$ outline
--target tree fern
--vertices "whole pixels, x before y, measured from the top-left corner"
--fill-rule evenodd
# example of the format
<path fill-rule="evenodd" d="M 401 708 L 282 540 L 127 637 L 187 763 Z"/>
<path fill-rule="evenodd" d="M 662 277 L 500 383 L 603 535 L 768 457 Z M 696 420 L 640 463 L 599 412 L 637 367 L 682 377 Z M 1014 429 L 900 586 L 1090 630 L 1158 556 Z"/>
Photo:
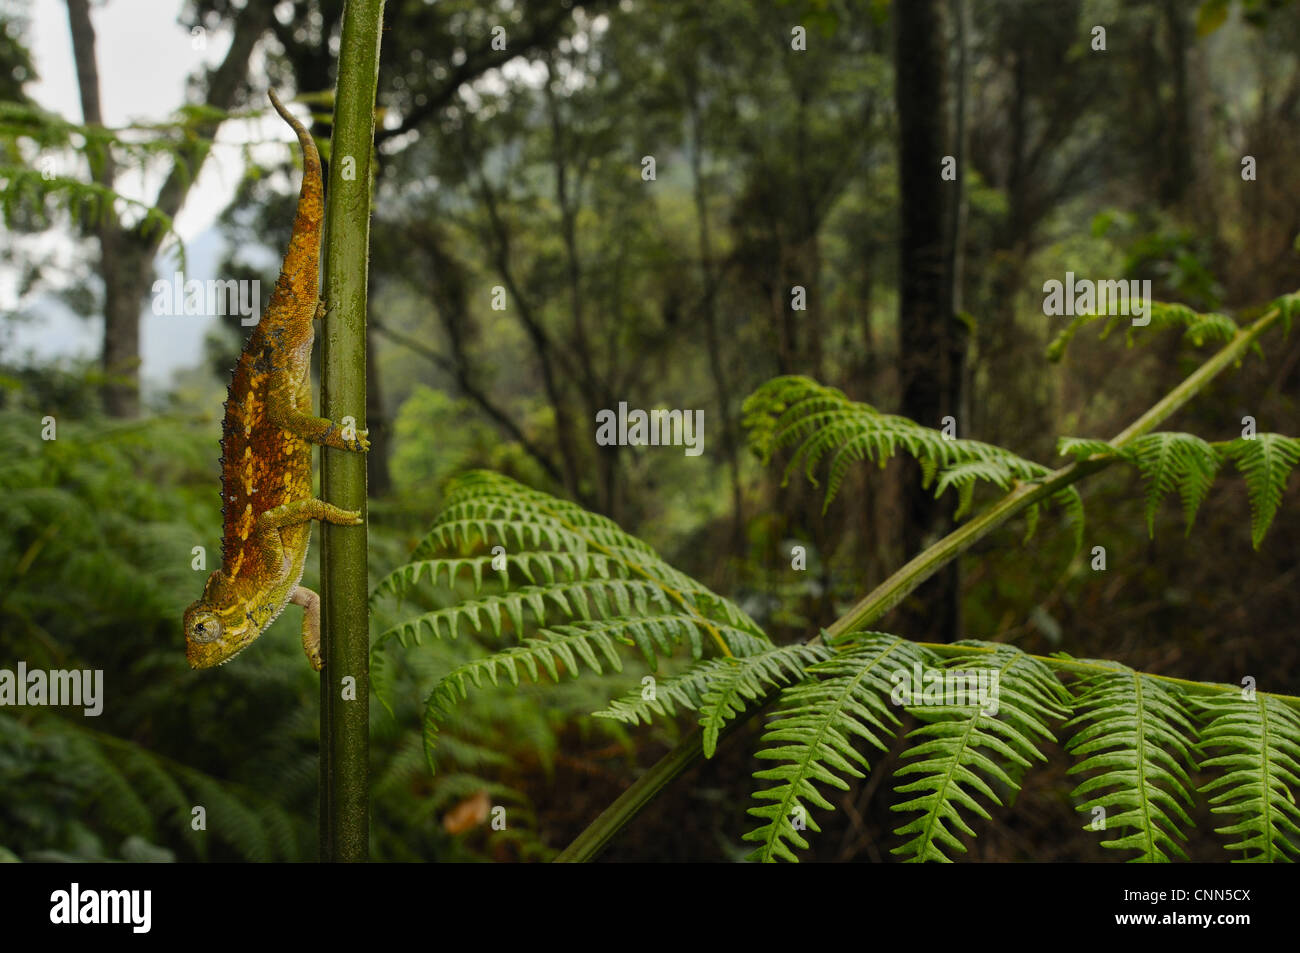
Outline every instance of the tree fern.
<path fill-rule="evenodd" d="M 1228 749 L 1204 767 L 1233 769 L 1211 792 L 1213 809 L 1239 819 L 1223 832 L 1246 835 L 1231 848 L 1275 860 L 1292 850 L 1299 700 L 1270 695 L 1259 709 L 1243 710 L 1218 686 L 1181 683 L 1109 663 L 1030 656 L 1011 646 L 978 641 L 931 647 L 880 633 L 852 632 L 790 646 L 774 647 L 740 609 L 665 564 L 645 545 L 602 518 L 504 479 L 474 474 L 457 484 L 418 558 L 376 586 L 376 597 L 410 590 L 429 579 L 465 595 L 456 606 L 431 609 L 387 630 L 380 640 L 415 648 L 429 634 L 439 641 L 470 635 L 477 654 L 440 675 L 425 703 L 423 748 L 430 759 L 442 726 L 475 687 L 621 670 L 625 650 L 654 661 L 692 644 L 692 661 L 684 671 L 631 689 L 594 714 L 617 723 L 636 724 L 690 710 L 704 731 L 703 750 L 711 755 L 725 726 L 758 703 L 777 700 L 757 757 L 777 763 L 754 774 L 771 785 L 758 790 L 749 813 L 761 822 L 743 838 L 755 844 L 752 860 L 794 860 L 818 826 L 808 812 L 833 808 L 823 788 L 843 788 L 870 769 L 860 744 L 884 750 L 900 722 L 889 701 L 896 673 L 921 665 L 947 675 L 996 677 L 996 713 L 984 699 L 914 698 L 906 710 L 923 723 L 909 734 L 895 776 L 896 810 L 916 815 L 895 831 L 904 841 L 892 851 L 910 860 L 948 861 L 975 832 L 971 816 L 989 818 L 988 805 L 1008 802 L 1053 736 L 1052 722 L 1068 718 L 1066 750 L 1078 760 L 1070 772 L 1089 774 L 1072 793 L 1091 822 L 1104 811 L 1107 848 L 1135 851 L 1137 860 L 1158 861 L 1180 856 L 1191 793 L 1191 754 L 1199 743 Z M 1065 452 L 1084 458 L 1127 453 L 1161 496 L 1178 491 L 1187 505 L 1203 499 L 1205 480 L 1185 473 L 1221 450 L 1184 435 L 1150 435 L 1122 450 L 1101 441 L 1063 441 Z M 461 771 L 504 764 L 487 747 L 448 737 L 449 752 Z M 528 546 L 498 570 L 480 562 L 475 551 L 502 541 Z M 1186 706 L 1208 692 L 1214 719 L 1201 738 Z M 1083 675 L 1073 695 L 1057 676 Z M 726 647 L 725 653 L 705 658 L 707 649 Z"/>
<path fill-rule="evenodd" d="M 1030 759 L 1047 760 L 1038 747 L 1042 740 L 1055 741 L 1047 722 L 1064 718 L 1066 692 L 1045 664 L 1008 645 L 997 645 L 993 652 L 954 656 L 945 661 L 946 668 L 972 672 L 984 670 L 997 677 L 998 705 L 994 715 L 978 704 L 909 707 L 908 712 L 927 722 L 906 737 L 919 740 L 904 752 L 901 760 L 909 762 L 896 770 L 895 779 L 918 775 L 919 779 L 895 786 L 897 794 L 925 793 L 890 808 L 894 811 L 917 811 L 920 815 L 894 832 L 912 838 L 892 851 L 915 861 L 950 860 L 944 850 L 966 851 L 953 829 L 972 837 L 975 833 L 962 817 L 962 808 L 987 819 L 991 815 L 973 796 L 977 793 L 999 805 L 1003 804 L 990 782 L 1013 793 L 1019 789 L 1019 776 L 1031 763 Z"/>
<path fill-rule="evenodd" d="M 1101 841 L 1104 848 L 1138 850 L 1138 861 L 1168 861 L 1170 853 L 1187 858 L 1177 841 L 1187 839 L 1181 827 L 1193 823 L 1184 808 L 1192 805 L 1190 770 L 1194 770 L 1195 727 L 1181 697 L 1152 677 L 1109 662 L 1114 671 L 1092 675 L 1080 684 L 1074 707 L 1078 714 L 1066 725 L 1077 729 L 1065 746 L 1080 762 L 1070 768 L 1070 773 L 1099 772 L 1076 787 L 1071 797 L 1092 796 L 1076 806 L 1085 815 L 1101 808 L 1086 827 L 1108 831 L 1129 830 L 1133 833 Z"/>
<path fill-rule="evenodd" d="M 857 737 L 883 752 L 900 721 L 886 702 L 891 689 L 890 674 L 931 658 L 925 651 L 909 641 L 884 634 L 872 634 L 853 647 L 805 670 L 806 680 L 782 693 L 779 707 L 773 712 L 756 758 L 787 762 L 755 773 L 754 778 L 779 782 L 754 793 L 755 800 L 772 802 L 748 809 L 748 813 L 766 822 L 743 837 L 760 844 L 748 858 L 768 862 L 780 859 L 798 861 L 790 845 L 805 849 L 809 846 L 799 830 L 821 830 L 808 812 L 811 805 L 828 811 L 833 807 L 815 787 L 814 781 L 847 791 L 844 775 L 861 778 L 869 767 L 867 760 L 853 745 Z"/>
<path fill-rule="evenodd" d="M 804 644 L 775 647 L 739 608 L 662 562 L 649 546 L 582 508 L 488 474 L 471 474 L 454 484 L 445 509 L 411 560 L 379 583 L 374 598 L 411 594 L 425 579 L 452 592 L 453 605 L 424 601 L 424 611 L 388 629 L 375 642 L 409 646 L 468 635 L 477 654 L 441 675 L 425 703 L 426 752 L 431 752 L 441 725 L 475 686 L 618 670 L 624 649 L 638 649 L 649 665 L 689 643 L 692 660 L 685 669 L 617 696 L 595 715 L 628 726 L 691 710 L 702 729 L 702 752 L 711 756 L 724 727 L 764 702 L 777 701 L 757 757 L 777 763 L 754 774 L 771 785 L 755 792 L 752 860 L 794 860 L 818 826 L 807 812 L 832 808 L 823 788 L 843 788 L 870 769 L 861 745 L 884 750 L 901 721 L 889 703 L 895 673 L 918 667 L 996 692 L 994 699 L 912 698 L 906 710 L 922 724 L 909 734 L 895 774 L 896 811 L 916 815 L 894 831 L 904 840 L 892 852 L 915 861 L 948 861 L 975 834 L 971 816 L 990 818 L 989 805 L 1009 802 L 1053 735 L 1053 722 L 1064 721 L 1073 774 L 1086 774 L 1073 792 L 1078 809 L 1109 832 L 1104 848 L 1136 851 L 1136 860 L 1159 861 L 1181 856 L 1198 745 L 1227 749 L 1204 766 L 1234 768 L 1214 787 L 1213 809 L 1240 819 L 1222 832 L 1246 835 L 1230 847 L 1272 860 L 1292 852 L 1299 699 L 1270 694 L 1258 709 L 1240 709 L 1220 687 L 1133 671 L 1115 662 L 1032 657 L 1011 646 L 985 642 L 927 645 L 860 630 L 889 606 L 902 585 L 887 582 L 829 629 Z M 1019 511 L 1047 495 L 1019 487 L 1040 482 L 1069 507 L 1080 503 L 1070 482 L 1091 469 L 1050 470 L 990 444 L 958 439 L 858 403 L 807 379 L 788 377 L 766 384 L 745 404 L 752 445 L 762 456 L 791 451 L 787 472 L 829 470 L 826 500 L 832 501 L 851 463 L 908 453 L 937 494 L 956 489 L 962 512 L 970 508 L 976 483 L 988 483 L 1009 494 L 971 522 L 986 521 L 982 533 Z M 1300 457 L 1300 442 L 1274 434 L 1215 444 L 1185 433 L 1150 433 L 1120 443 L 1064 438 L 1059 450 L 1079 460 L 1123 460 L 1135 466 L 1146 484 L 1145 514 L 1150 531 L 1160 501 L 1177 492 L 1189 529 L 1224 459 L 1232 459 L 1245 475 L 1259 539 L 1276 512 L 1287 475 Z M 1187 706 L 1204 695 L 1213 717 L 1202 734 Z M 1248 333 L 1215 358 L 1222 364 L 1250 344 Z M 1206 334 L 1227 330 L 1212 318 L 1200 322 Z M 1081 676 L 1074 694 L 1060 679 Z"/>
<path fill-rule="evenodd" d="M 1200 787 L 1202 793 L 1219 792 L 1209 799 L 1213 813 L 1239 816 L 1239 822 L 1215 829 L 1217 833 L 1241 838 L 1227 845 L 1227 849 L 1244 851 L 1241 860 L 1264 862 L 1292 860 L 1289 855 L 1300 854 L 1300 812 L 1292 789 L 1300 788 L 1300 714 L 1272 697 L 1259 693 L 1251 697 L 1235 693 L 1194 699 L 1196 705 L 1210 721 L 1200 732 L 1200 747 L 1225 752 L 1201 762 L 1201 769 L 1218 768 L 1226 772 Z"/>

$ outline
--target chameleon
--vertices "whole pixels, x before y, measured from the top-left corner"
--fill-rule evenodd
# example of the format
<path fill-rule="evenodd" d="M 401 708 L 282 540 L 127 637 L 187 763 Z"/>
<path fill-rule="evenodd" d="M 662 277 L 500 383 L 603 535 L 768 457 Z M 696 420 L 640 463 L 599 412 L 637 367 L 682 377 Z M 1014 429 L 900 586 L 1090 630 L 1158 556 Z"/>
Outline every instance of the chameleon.
<path fill-rule="evenodd" d="M 223 416 L 221 470 L 223 527 L 221 568 L 209 574 L 202 596 L 184 611 L 187 662 L 196 670 L 224 664 L 252 643 L 290 603 L 303 607 L 302 644 L 313 670 L 321 671 L 319 595 L 301 585 L 313 519 L 344 526 L 361 524 L 362 513 L 334 506 L 312 496 L 312 445 L 361 452 L 369 450 L 368 433 L 311 414 L 310 364 L 314 339 L 313 322 L 327 313 L 319 292 L 319 258 L 324 209 L 320 157 L 311 135 L 271 91 L 269 95 L 276 112 L 293 128 L 303 152 L 304 173 L 289 245 L 265 311 L 246 342 L 232 374 Z"/>

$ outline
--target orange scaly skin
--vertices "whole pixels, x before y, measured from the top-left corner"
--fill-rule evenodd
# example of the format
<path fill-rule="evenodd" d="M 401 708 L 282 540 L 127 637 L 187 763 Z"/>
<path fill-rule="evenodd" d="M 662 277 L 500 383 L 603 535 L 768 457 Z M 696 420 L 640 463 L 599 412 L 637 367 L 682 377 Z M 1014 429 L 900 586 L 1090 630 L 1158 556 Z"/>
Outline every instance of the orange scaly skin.
<path fill-rule="evenodd" d="M 314 669 L 320 670 L 319 596 L 300 585 L 313 519 L 354 526 L 362 522 L 360 512 L 344 510 L 312 497 L 312 443 L 364 453 L 369 447 L 366 430 L 347 433 L 331 421 L 311 415 L 310 361 L 314 335 L 312 322 L 325 311 L 319 297 L 319 252 L 324 211 L 320 159 L 313 139 L 271 92 L 269 96 L 277 112 L 293 127 L 304 153 L 304 174 L 290 245 L 265 312 L 249 338 L 235 368 L 225 404 L 222 444 L 223 547 L 221 568 L 210 575 L 202 597 L 186 610 L 184 618 L 188 662 L 196 670 L 224 663 L 256 639 L 290 602 L 304 607 L 303 647 Z"/>

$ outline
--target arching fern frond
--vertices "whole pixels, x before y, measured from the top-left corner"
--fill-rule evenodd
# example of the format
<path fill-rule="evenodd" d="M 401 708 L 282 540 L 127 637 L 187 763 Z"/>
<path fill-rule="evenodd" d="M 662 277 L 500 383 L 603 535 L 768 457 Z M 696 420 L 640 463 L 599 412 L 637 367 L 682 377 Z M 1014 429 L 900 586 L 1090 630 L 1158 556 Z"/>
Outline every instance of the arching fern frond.
<path fill-rule="evenodd" d="M 909 712 L 926 723 L 906 736 L 917 740 L 901 757 L 908 762 L 895 771 L 896 780 L 919 774 L 917 780 L 895 785 L 898 794 L 925 793 L 890 808 L 894 811 L 917 811 L 920 815 L 894 832 L 911 839 L 891 851 L 914 861 L 949 861 L 944 849 L 966 852 L 952 828 L 969 836 L 975 833 L 961 815 L 962 808 L 987 819 L 991 816 L 973 795 L 977 793 L 999 805 L 1003 804 L 992 784 L 1011 792 L 1019 791 L 1019 779 L 1034 760 L 1046 761 L 1038 746 L 1042 740 L 1055 741 L 1047 723 L 1067 716 L 1063 702 L 1069 695 L 1047 665 L 1011 646 L 977 642 L 962 643 L 994 649 L 990 652 L 955 655 L 945 660 L 942 668 L 929 670 L 922 686 L 911 685 Z M 939 697 L 930 696 L 937 684 Z"/>
<path fill-rule="evenodd" d="M 747 858 L 771 863 L 778 859 L 798 862 L 791 845 L 805 850 L 809 845 L 799 831 L 820 829 L 808 812 L 811 805 L 828 811 L 832 806 L 814 785 L 814 781 L 847 791 L 844 775 L 861 778 L 870 765 L 853 744 L 857 737 L 883 752 L 900 722 L 886 701 L 893 685 L 891 675 L 931 659 L 927 651 L 904 639 L 879 633 L 862 633 L 860 644 L 806 669 L 807 680 L 782 692 L 779 708 L 771 715 L 757 758 L 785 763 L 753 773 L 755 778 L 779 782 L 773 786 L 753 792 L 755 800 L 768 802 L 747 811 L 766 822 L 743 837 L 760 845 Z"/>
<path fill-rule="evenodd" d="M 1246 484 L 1252 513 L 1252 545 L 1258 549 L 1275 516 L 1291 471 L 1300 460 L 1300 439 L 1289 437 L 1274 433 L 1259 433 L 1251 437 L 1243 437 L 1218 445 L 1220 452 L 1233 463 L 1242 474 Z"/>
<path fill-rule="evenodd" d="M 1245 852 L 1239 860 L 1261 862 L 1288 861 L 1300 853 L 1300 812 L 1291 789 L 1300 787 L 1300 714 L 1275 699 L 1260 692 L 1248 700 L 1240 693 L 1196 698 L 1192 700 L 1210 719 L 1200 733 L 1201 748 L 1217 748 L 1224 752 L 1201 762 L 1200 769 L 1217 768 L 1225 772 L 1200 787 L 1201 793 L 1220 792 L 1210 799 L 1213 813 L 1239 816 L 1239 822 L 1216 829 L 1216 833 L 1241 837 L 1226 848 Z"/>
<path fill-rule="evenodd" d="M 748 657 L 772 648 L 767 636 L 742 609 L 665 563 L 648 544 L 628 534 L 608 519 L 495 474 L 474 471 L 458 479 L 449 489 L 445 507 L 407 565 L 396 569 L 377 586 L 374 594 L 405 592 L 425 578 L 453 587 L 467 576 L 473 579 L 473 595 L 447 607 L 433 609 L 388 629 L 374 640 L 372 655 L 394 640 L 404 645 L 418 644 L 426 632 L 436 638 L 455 638 L 462 630 L 481 638 L 508 639 L 515 644 L 464 663 L 442 677 L 425 701 L 424 736 L 430 767 L 440 727 L 452 707 L 474 687 L 499 684 L 503 677 L 518 685 L 521 673 L 536 682 L 543 673 L 558 682 L 562 671 L 576 677 L 584 667 L 595 673 L 622 670 L 621 652 L 636 648 L 653 670 L 659 659 L 686 643 L 698 659 L 710 643 L 725 656 Z M 487 564 L 475 550 L 491 549 Z"/>
<path fill-rule="evenodd" d="M 1192 823 L 1183 805 L 1192 806 L 1189 771 L 1196 768 L 1191 756 L 1196 729 L 1179 695 L 1154 678 L 1113 663 L 1104 663 L 1116 670 L 1087 677 L 1077 688 L 1075 710 L 1080 713 L 1065 726 L 1077 728 L 1065 747 L 1074 757 L 1084 759 L 1070 768 L 1068 773 L 1099 772 L 1076 787 L 1071 797 L 1093 796 L 1076 807 L 1086 815 L 1101 807 L 1100 822 L 1092 819 L 1085 829 L 1132 830 L 1130 834 L 1101 841 L 1104 848 L 1139 850 L 1138 861 L 1168 862 L 1170 853 L 1187 858 L 1177 840 L 1187 839 L 1180 826 Z"/>
<path fill-rule="evenodd" d="M 1077 332 L 1085 326 L 1101 321 L 1106 321 L 1099 339 L 1105 339 L 1121 322 L 1128 322 L 1125 341 L 1129 347 L 1134 343 L 1134 332 L 1139 329 L 1154 331 L 1180 327 L 1184 329 L 1184 340 L 1197 347 L 1213 342 L 1224 343 L 1232 339 L 1239 327 L 1230 316 L 1219 313 L 1199 313 L 1182 304 L 1149 301 L 1149 323 L 1145 325 L 1133 325 L 1131 316 L 1098 312 L 1078 315 L 1049 344 L 1046 353 L 1048 361 L 1059 362 Z"/>
<path fill-rule="evenodd" d="M 1191 530 L 1197 511 L 1208 494 L 1223 460 L 1232 460 L 1245 479 L 1252 515 L 1252 544 L 1258 548 L 1274 518 L 1291 471 L 1300 460 L 1300 439 L 1273 433 L 1265 433 L 1212 444 L 1187 433 L 1157 432 L 1141 436 L 1121 448 L 1102 440 L 1064 437 L 1058 443 L 1059 453 L 1081 460 L 1093 457 L 1109 457 L 1125 461 L 1137 467 L 1146 485 L 1145 510 L 1149 534 L 1154 537 L 1154 517 L 1161 500 L 1176 489 L 1182 502 L 1187 533 Z"/>
<path fill-rule="evenodd" d="M 815 486 L 817 469 L 825 462 L 828 473 L 823 511 L 833 502 L 852 464 L 869 460 L 882 465 L 901 451 L 919 461 L 925 487 L 934 484 L 936 497 L 951 487 L 959 494 L 958 516 L 965 514 L 970 508 L 976 483 L 989 482 L 1006 491 L 1016 482 L 1032 482 L 1048 475 L 1050 469 L 995 445 L 976 440 L 954 437 L 901 416 L 882 413 L 869 405 L 849 400 L 841 391 L 800 376 L 783 376 L 765 383 L 746 400 L 744 409 L 751 447 L 766 463 L 778 451 L 794 448 L 784 474 L 785 482 L 800 467 Z M 1065 506 L 1081 540 L 1082 500 L 1072 486 L 1052 495 L 1052 501 Z M 1031 531 L 1039 511 L 1036 504 L 1030 522 Z"/>

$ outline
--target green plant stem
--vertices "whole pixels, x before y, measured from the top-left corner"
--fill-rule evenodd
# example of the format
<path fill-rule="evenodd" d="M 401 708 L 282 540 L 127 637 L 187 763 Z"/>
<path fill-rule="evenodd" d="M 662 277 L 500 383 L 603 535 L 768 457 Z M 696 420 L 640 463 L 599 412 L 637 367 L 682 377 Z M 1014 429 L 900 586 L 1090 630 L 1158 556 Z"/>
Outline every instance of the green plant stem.
<path fill-rule="evenodd" d="M 368 248 L 375 104 L 383 0 L 348 0 L 343 12 L 328 191 L 325 294 L 329 310 L 322 328 L 322 414 L 341 425 L 348 416 L 363 430 L 366 405 L 366 315 Z M 328 862 L 360 862 L 368 859 L 369 835 L 369 700 L 369 643 L 367 531 L 364 523 L 353 528 L 326 524 L 322 531 L 322 654 L 320 740 L 320 860 Z M 321 482 L 323 499 L 344 509 L 366 511 L 366 458 L 363 454 L 326 448 L 322 452 Z"/>
<path fill-rule="evenodd" d="M 884 615 L 938 570 L 1015 515 L 1052 494 L 1112 464 L 1115 458 L 1095 457 L 1055 470 L 1038 481 L 1019 485 L 990 508 L 964 524 L 905 564 L 824 631 L 831 641 L 858 630 Z M 556 858 L 568 862 L 587 862 L 665 786 L 702 753 L 700 732 L 693 732 L 639 778 Z M 1281 309 L 1274 307 L 1246 328 L 1240 329 L 1232 340 L 1113 439 L 1110 443 L 1118 449 L 1152 430 L 1184 406 L 1224 369 L 1240 361 L 1260 336 L 1281 319 Z M 730 725 L 734 728 L 759 712 L 770 698 L 771 694 L 755 699 Z"/>
<path fill-rule="evenodd" d="M 554 863 L 580 863 L 590 860 L 602 850 L 613 836 L 647 805 L 653 794 L 668 784 L 703 754 L 703 732 L 696 726 L 666 755 L 657 762 L 618 798 L 563 851 L 554 859 Z"/>

